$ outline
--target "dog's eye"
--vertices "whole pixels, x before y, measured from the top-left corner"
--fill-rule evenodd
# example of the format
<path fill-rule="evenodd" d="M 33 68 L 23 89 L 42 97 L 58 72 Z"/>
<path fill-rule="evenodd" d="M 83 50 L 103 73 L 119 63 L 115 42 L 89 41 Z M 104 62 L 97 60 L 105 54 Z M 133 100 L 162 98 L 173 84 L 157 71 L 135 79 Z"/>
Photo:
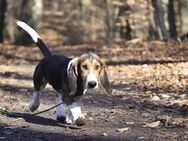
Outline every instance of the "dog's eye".
<path fill-rule="evenodd" d="M 97 70 L 101 67 L 99 65 L 96 65 L 95 69 Z"/>
<path fill-rule="evenodd" d="M 83 65 L 82 67 L 85 71 L 86 70 L 88 69 L 87 65 Z"/>

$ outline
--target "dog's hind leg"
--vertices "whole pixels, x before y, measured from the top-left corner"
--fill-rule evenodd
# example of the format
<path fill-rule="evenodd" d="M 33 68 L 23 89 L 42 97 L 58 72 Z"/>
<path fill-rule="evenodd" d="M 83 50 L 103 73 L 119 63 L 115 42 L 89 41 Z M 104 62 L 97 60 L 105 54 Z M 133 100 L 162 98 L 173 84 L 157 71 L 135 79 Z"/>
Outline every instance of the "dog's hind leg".
<path fill-rule="evenodd" d="M 39 96 L 39 92 L 38 91 L 34 91 L 33 94 L 32 99 L 29 104 L 29 108 L 32 113 L 34 111 L 39 107 L 40 103 Z"/>
<path fill-rule="evenodd" d="M 29 104 L 29 108 L 32 113 L 34 111 L 39 107 L 40 103 L 39 91 L 45 88 L 45 87 L 47 83 L 43 77 L 41 72 L 40 65 L 40 63 L 36 68 L 34 74 L 33 80 L 34 84 L 34 90 L 32 99 Z"/>

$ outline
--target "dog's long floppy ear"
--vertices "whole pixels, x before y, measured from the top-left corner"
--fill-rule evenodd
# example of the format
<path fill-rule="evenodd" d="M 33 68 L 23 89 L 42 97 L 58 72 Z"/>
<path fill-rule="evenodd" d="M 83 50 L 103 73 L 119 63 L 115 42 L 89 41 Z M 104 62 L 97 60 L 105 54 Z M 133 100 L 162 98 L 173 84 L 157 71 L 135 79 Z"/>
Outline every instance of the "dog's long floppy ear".
<path fill-rule="evenodd" d="M 71 96 L 72 94 L 72 96 L 76 94 L 77 89 L 77 85 L 78 73 L 78 58 L 75 58 L 72 60 L 71 61 L 68 72 L 68 83 L 70 92 L 69 95 Z"/>
<path fill-rule="evenodd" d="M 99 76 L 100 86 L 109 94 L 111 94 L 111 89 L 108 77 L 106 70 L 106 68 L 105 63 L 101 60 L 100 59 L 101 64 L 101 68 Z"/>

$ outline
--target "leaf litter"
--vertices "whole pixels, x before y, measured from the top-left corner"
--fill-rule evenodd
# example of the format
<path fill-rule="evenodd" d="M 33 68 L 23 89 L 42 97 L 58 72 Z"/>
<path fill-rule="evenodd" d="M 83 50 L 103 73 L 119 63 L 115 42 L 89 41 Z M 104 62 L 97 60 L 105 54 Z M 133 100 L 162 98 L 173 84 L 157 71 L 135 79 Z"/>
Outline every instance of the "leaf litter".
<path fill-rule="evenodd" d="M 0 116 L 1 125 L 6 126 L 3 124 L 15 125 L 16 129 L 11 129 L 1 128 L 0 130 L 6 133 L 10 130 L 20 131 L 7 134 L 1 137 L 14 136 L 19 137 L 22 133 L 32 137 L 32 139 L 43 139 L 44 134 L 40 135 L 39 130 L 51 135 L 51 140 L 54 139 L 52 134 L 59 136 L 63 133 L 73 136 L 81 136 L 85 134 L 91 138 L 100 135 L 104 138 L 114 136 L 121 139 L 133 140 L 137 139 L 156 140 L 172 140 L 176 139 L 185 140 L 188 138 L 183 133 L 188 130 L 188 118 L 188 98 L 187 94 L 188 78 L 188 56 L 187 52 L 188 48 L 188 42 L 183 42 L 181 46 L 175 43 L 167 43 L 159 41 L 148 42 L 142 41 L 131 43 L 121 45 L 115 44 L 105 44 L 83 45 L 69 46 L 71 45 L 57 46 L 49 41 L 53 40 L 57 44 L 63 44 L 59 38 L 58 33 L 52 34 L 57 36 L 46 36 L 48 32 L 55 32 L 48 29 L 40 36 L 45 39 L 46 44 L 50 43 L 50 50 L 56 53 L 61 53 L 66 55 L 75 57 L 80 55 L 89 51 L 93 51 L 101 57 L 107 63 L 107 69 L 112 87 L 112 97 L 107 96 L 100 93 L 95 95 L 91 95 L 83 101 L 83 109 L 87 113 L 92 112 L 86 116 L 87 118 L 86 127 L 77 130 L 61 126 L 57 126 L 53 119 L 52 113 L 46 113 L 40 117 L 33 117 L 33 119 L 19 120 L 4 116 Z M 0 64 L 0 87 L 1 85 L 0 96 L 1 108 L 12 110 L 17 112 L 28 113 L 28 108 L 26 104 L 30 99 L 32 91 L 32 71 L 37 63 L 42 57 L 38 49 L 33 47 L 16 46 L 15 48 L 8 44 L 0 44 L 1 49 Z M 54 93 L 52 89 L 48 87 L 41 95 L 42 99 L 41 103 L 45 103 L 45 105 L 54 105 Z M 20 132 L 22 126 L 26 126 L 25 130 Z M 171 134 L 165 137 L 164 134 Z M 40 124 L 35 121 L 39 120 Z M 118 134 L 120 133 L 127 133 L 125 134 Z M 52 38 L 58 38 L 56 40 Z M 40 110 L 43 109 L 43 105 Z"/>

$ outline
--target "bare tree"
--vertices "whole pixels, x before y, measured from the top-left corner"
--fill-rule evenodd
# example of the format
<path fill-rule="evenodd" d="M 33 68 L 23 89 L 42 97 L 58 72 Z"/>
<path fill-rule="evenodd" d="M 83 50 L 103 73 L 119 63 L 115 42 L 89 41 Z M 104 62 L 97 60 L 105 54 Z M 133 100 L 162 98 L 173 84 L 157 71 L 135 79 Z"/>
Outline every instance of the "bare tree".
<path fill-rule="evenodd" d="M 156 32 L 158 36 L 161 40 L 166 39 L 168 39 L 168 33 L 165 26 L 164 17 L 164 13 L 162 5 L 161 0 L 151 0 L 152 6 L 153 4 L 154 12 L 154 19 L 155 27 L 152 28 L 155 29 Z"/>
<path fill-rule="evenodd" d="M 3 34 L 4 30 L 3 32 L 4 26 L 4 24 L 5 20 L 4 22 L 5 18 L 6 4 L 6 0 L 0 0 L 0 43 L 3 42 Z"/>
<path fill-rule="evenodd" d="M 107 29 L 106 27 L 106 33 L 107 39 L 111 41 L 114 35 L 113 36 L 114 32 L 113 34 L 114 30 L 113 32 L 114 26 L 114 16 L 112 1 L 110 0 L 104 0 L 105 4 L 106 16 L 106 25 Z"/>
<path fill-rule="evenodd" d="M 169 28 L 169 32 L 170 38 L 174 39 L 177 38 L 176 22 L 174 7 L 174 0 L 168 0 L 168 18 Z"/>
<path fill-rule="evenodd" d="M 180 31 L 181 29 L 181 34 L 185 34 L 188 33 L 188 13 L 187 15 L 188 9 L 188 1 L 186 0 L 179 0 L 179 9 L 180 17 L 181 27 Z"/>
<path fill-rule="evenodd" d="M 42 7 L 43 5 L 42 0 L 17 0 L 15 1 L 11 0 L 7 0 L 7 4 L 6 21 L 6 31 L 8 40 L 12 43 L 17 44 L 27 44 L 31 42 L 30 38 L 23 32 L 17 32 L 16 20 L 20 20 L 24 21 L 30 25 L 35 29 L 37 30 L 41 28 L 42 24 Z"/>

